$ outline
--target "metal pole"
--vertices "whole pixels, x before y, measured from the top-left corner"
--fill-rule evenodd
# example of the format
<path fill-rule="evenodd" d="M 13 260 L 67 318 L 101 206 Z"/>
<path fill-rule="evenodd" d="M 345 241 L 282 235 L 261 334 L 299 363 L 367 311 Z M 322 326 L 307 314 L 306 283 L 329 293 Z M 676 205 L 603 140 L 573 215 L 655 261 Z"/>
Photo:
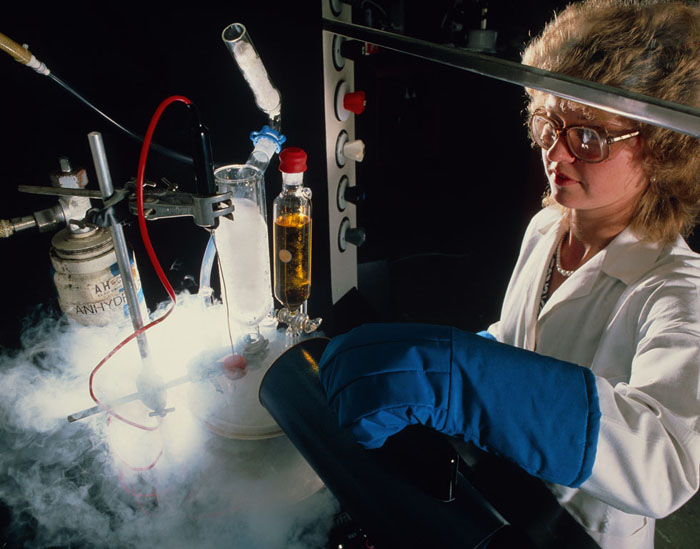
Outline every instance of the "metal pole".
<path fill-rule="evenodd" d="M 459 49 L 455 47 L 438 45 L 426 41 L 365 27 L 324 18 L 323 29 L 332 33 L 374 44 L 384 48 L 464 70 L 507 82 L 542 91 L 639 121 L 666 128 L 700 138 L 700 109 L 674 103 L 612 87 L 544 70 L 507 60 Z"/>
<path fill-rule="evenodd" d="M 127 247 L 122 226 L 112 218 L 112 223 L 110 228 L 122 281 L 129 309 L 129 313 L 134 329 L 138 331 L 144 326 L 140 308 Z M 112 183 L 102 138 L 100 132 L 89 132 L 88 139 L 93 159 L 103 200 L 107 200 L 115 193 Z M 149 355 L 148 343 L 145 334 L 141 333 L 137 337 L 139 349 L 142 358 L 146 359 Z"/>

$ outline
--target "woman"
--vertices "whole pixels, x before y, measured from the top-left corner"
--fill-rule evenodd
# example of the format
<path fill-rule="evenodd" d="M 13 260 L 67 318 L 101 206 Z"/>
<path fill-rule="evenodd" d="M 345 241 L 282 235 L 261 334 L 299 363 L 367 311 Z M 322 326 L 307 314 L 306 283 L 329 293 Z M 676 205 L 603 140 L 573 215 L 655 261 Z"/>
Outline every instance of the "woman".
<path fill-rule="evenodd" d="M 408 424 L 420 423 L 463 438 L 510 459 L 548 482 L 558 499 L 602 547 L 653 547 L 654 519 L 672 513 L 696 492 L 700 483 L 700 256 L 691 251 L 683 238 L 693 226 L 700 207 L 700 140 L 530 90 L 528 123 L 534 144 L 540 147 L 549 186 L 544 208 L 530 222 L 503 304 L 501 319 L 478 337 L 442 327 L 410 325 L 367 325 L 331 341 L 321 361 L 320 377 L 339 418 L 366 447 L 376 447 Z M 524 51 L 525 64 L 700 108 L 700 10 L 696 2 L 590 0 L 569 6 Z"/>

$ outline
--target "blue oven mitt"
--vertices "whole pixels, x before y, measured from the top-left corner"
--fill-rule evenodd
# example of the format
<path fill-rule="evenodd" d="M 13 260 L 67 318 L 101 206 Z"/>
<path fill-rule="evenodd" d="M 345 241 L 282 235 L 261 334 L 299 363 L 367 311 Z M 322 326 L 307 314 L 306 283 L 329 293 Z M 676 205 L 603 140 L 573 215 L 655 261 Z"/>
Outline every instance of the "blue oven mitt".
<path fill-rule="evenodd" d="M 471 442 L 483 449 L 510 459 L 529 473 L 545 480 L 573 487 L 578 486 L 590 476 L 595 458 L 599 428 L 600 414 L 595 378 L 590 369 L 541 355 L 449 327 L 417 324 L 367 324 L 335 338 L 327 346 L 319 364 L 319 376 L 329 401 L 338 416 L 341 426 L 349 426 L 357 440 L 367 448 L 378 448 L 391 436 L 409 425 L 420 424 Z"/>

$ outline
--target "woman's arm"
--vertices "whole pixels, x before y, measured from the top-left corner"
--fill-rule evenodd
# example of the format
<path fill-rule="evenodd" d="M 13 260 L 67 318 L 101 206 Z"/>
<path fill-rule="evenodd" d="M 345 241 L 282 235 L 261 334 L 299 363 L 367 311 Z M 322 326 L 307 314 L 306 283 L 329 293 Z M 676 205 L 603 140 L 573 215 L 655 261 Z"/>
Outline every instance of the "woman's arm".
<path fill-rule="evenodd" d="M 696 493 L 700 484 L 700 300 L 697 286 L 678 276 L 656 285 L 655 289 L 637 293 L 645 296 L 642 303 L 634 304 L 635 295 L 631 295 L 627 322 L 636 324 L 636 341 L 630 342 L 635 350 L 629 382 L 612 383 L 600 377 L 596 378 L 601 412 L 601 422 L 597 457 L 592 476 L 580 489 L 625 512 L 660 518 L 674 511 Z"/>

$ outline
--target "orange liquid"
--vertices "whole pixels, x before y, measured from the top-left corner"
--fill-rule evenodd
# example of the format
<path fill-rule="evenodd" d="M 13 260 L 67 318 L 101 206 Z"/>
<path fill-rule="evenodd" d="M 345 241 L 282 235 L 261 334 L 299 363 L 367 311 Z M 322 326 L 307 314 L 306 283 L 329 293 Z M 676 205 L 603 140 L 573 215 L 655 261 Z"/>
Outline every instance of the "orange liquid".
<path fill-rule="evenodd" d="M 275 219 L 273 239 L 275 254 L 274 268 L 275 297 L 291 311 L 295 311 L 310 296 L 311 272 L 311 220 L 309 216 L 297 213 L 280 215 Z"/>

